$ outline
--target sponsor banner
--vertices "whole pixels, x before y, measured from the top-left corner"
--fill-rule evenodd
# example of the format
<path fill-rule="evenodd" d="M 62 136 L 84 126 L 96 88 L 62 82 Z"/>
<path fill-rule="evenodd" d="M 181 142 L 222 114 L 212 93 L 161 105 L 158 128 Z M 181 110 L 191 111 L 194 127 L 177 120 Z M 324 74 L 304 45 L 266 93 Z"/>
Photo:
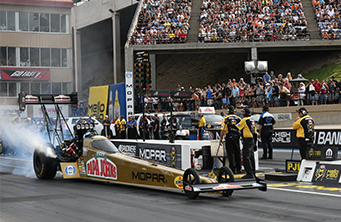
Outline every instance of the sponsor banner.
<path fill-rule="evenodd" d="M 146 94 L 150 97 L 155 97 L 164 98 L 168 98 L 170 94 L 169 95 L 169 91 L 159 91 L 151 90 Z"/>
<path fill-rule="evenodd" d="M 40 80 L 38 81 L 45 80 L 49 80 L 49 69 L 41 69 L 37 68 L 37 69 L 32 68 L 28 69 L 24 68 L 1 68 L 0 71 L 0 80 L 24 81 L 31 80 L 29 81 L 36 80 Z"/>
<path fill-rule="evenodd" d="M 315 130 L 314 145 L 314 147 L 341 147 L 341 130 L 317 129 L 319 130 Z M 274 149 L 275 148 L 283 148 L 287 149 L 298 148 L 298 142 L 296 136 L 296 131 L 294 130 L 274 130 L 272 140 Z M 259 145 L 262 149 L 263 146 L 260 138 L 258 138 Z"/>
<path fill-rule="evenodd" d="M 171 91 L 171 93 L 170 93 L 172 98 L 191 98 L 192 95 L 190 91 Z"/>
<path fill-rule="evenodd" d="M 286 160 L 286 172 L 291 173 L 298 173 L 300 168 L 301 161 L 299 160 Z"/>
<path fill-rule="evenodd" d="M 340 181 L 340 177 L 341 165 L 325 164 L 317 164 L 313 177 L 312 182 L 316 182 L 331 183 L 337 183 Z"/>
<path fill-rule="evenodd" d="M 43 118 L 43 114 L 41 106 L 36 106 L 32 105 L 33 109 L 33 118 Z M 57 117 L 55 107 L 54 105 L 45 105 L 47 113 L 48 113 L 51 118 L 55 118 Z M 69 109 L 70 105 L 59 105 L 60 109 L 64 116 L 69 116 Z"/>
<path fill-rule="evenodd" d="M 133 78 L 133 73 L 131 72 L 126 72 L 126 76 L 125 80 L 126 80 L 125 84 L 126 94 L 126 117 L 134 114 L 134 95 Z"/>
<path fill-rule="evenodd" d="M 27 109 L 24 111 L 20 111 L 18 105 L 1 105 L 0 108 L 0 116 L 7 116 L 16 117 L 20 115 L 20 117 L 22 117 L 26 118 L 27 116 Z"/>
<path fill-rule="evenodd" d="M 181 163 L 182 159 L 181 154 L 181 145 L 169 144 L 162 145 L 158 144 L 151 144 L 141 143 L 114 141 L 113 139 L 111 142 L 122 152 L 128 153 L 136 156 L 150 160 L 156 161 L 167 165 L 176 167 L 180 169 L 182 165 Z"/>
<path fill-rule="evenodd" d="M 108 94 L 109 86 L 97 86 L 95 87 L 90 87 L 89 93 L 88 108 L 88 116 L 94 116 L 97 118 L 95 119 L 100 119 L 104 120 L 104 116 L 106 115 L 107 111 Z"/>
<path fill-rule="evenodd" d="M 108 112 L 109 120 L 111 121 L 115 118 L 116 114 L 119 118 L 122 114 L 127 122 L 127 114 L 126 88 L 126 84 L 124 83 L 120 83 L 118 84 L 114 84 L 109 86 Z"/>

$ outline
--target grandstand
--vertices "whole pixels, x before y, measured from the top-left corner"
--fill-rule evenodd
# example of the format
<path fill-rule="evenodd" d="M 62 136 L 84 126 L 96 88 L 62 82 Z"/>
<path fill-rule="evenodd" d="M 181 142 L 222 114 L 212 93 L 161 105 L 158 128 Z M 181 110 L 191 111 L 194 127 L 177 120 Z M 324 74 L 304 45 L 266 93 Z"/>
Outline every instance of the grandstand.
<path fill-rule="evenodd" d="M 213 0 L 209 1 L 211 5 L 205 4 L 206 0 L 165 0 L 161 1 L 153 0 L 130 0 L 105 0 L 101 1 L 90 1 L 80 6 L 75 8 L 75 30 L 80 31 L 106 19 L 112 20 L 111 28 L 114 38 L 107 40 L 112 42 L 113 54 L 113 82 L 124 82 L 124 72 L 133 70 L 134 54 L 139 51 L 149 51 L 152 63 L 156 64 L 156 56 L 163 54 L 190 54 L 195 53 L 204 54 L 227 53 L 245 53 L 245 60 L 257 59 L 258 54 L 265 52 L 288 51 L 305 51 L 340 50 L 341 42 L 328 36 L 328 42 L 322 39 L 326 39 L 318 26 L 330 28 L 331 24 L 317 20 L 315 15 L 315 11 L 312 0 L 279 0 L 259 1 L 249 0 L 231 1 Z M 81 64 L 82 70 L 87 70 L 87 65 L 78 60 Z M 158 66 L 152 70 L 155 78 Z M 338 14 L 336 8 L 340 6 L 338 2 L 333 10 Z M 110 8 L 114 13 L 108 12 Z M 91 9 L 91 15 L 87 14 Z M 221 6 L 222 3 L 231 5 L 225 5 Z M 230 15 L 233 10 L 234 16 Z M 87 47 L 85 43 L 81 46 Z M 119 21 L 114 20 L 119 17 Z M 77 46 L 77 37 L 75 42 Z"/>

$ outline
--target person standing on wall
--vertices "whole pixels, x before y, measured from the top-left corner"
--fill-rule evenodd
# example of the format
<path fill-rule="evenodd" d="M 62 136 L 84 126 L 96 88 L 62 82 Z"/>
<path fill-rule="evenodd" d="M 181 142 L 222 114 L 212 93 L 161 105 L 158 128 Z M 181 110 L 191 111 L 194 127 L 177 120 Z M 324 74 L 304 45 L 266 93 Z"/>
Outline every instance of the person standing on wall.
<path fill-rule="evenodd" d="M 203 140 L 203 134 L 206 127 L 206 122 L 205 118 L 204 118 L 202 113 L 199 113 L 199 117 L 200 117 L 198 125 L 199 129 L 199 140 Z"/>
<path fill-rule="evenodd" d="M 299 144 L 301 159 L 306 159 L 307 157 L 308 149 L 312 147 L 313 147 L 314 135 L 314 121 L 312 117 L 308 115 L 308 111 L 303 107 L 301 107 L 301 108 L 297 110 L 299 116 L 297 117 L 295 123 L 294 121 L 293 127 L 296 131 L 296 136 L 298 140 Z"/>
<path fill-rule="evenodd" d="M 237 124 L 233 125 L 230 127 L 238 129 L 241 133 L 243 141 L 243 160 L 244 166 L 246 173 L 247 174 L 241 178 L 243 179 L 249 179 L 254 178 L 255 174 L 255 168 L 254 151 L 256 150 L 257 146 L 256 144 L 257 140 L 257 130 L 254 122 L 251 117 L 251 112 L 249 108 L 244 108 L 243 113 L 244 118 Z"/>
<path fill-rule="evenodd" d="M 263 146 L 263 155 L 261 159 L 273 159 L 273 148 L 272 137 L 274 126 L 276 122 L 273 115 L 269 112 L 269 108 L 266 104 L 262 109 L 263 109 L 263 114 L 260 116 L 259 121 L 259 136 L 261 139 Z"/>
<path fill-rule="evenodd" d="M 241 120 L 241 118 L 235 114 L 234 106 L 230 105 L 229 105 L 227 110 L 228 114 L 229 115 L 225 116 L 222 122 L 221 126 L 220 139 L 219 144 L 222 145 L 222 140 L 224 135 L 226 135 L 225 140 L 225 145 L 229 161 L 229 166 L 231 170 L 235 173 L 241 173 L 241 163 L 240 142 L 240 135 L 237 129 L 230 127 L 233 125 L 238 124 Z"/>

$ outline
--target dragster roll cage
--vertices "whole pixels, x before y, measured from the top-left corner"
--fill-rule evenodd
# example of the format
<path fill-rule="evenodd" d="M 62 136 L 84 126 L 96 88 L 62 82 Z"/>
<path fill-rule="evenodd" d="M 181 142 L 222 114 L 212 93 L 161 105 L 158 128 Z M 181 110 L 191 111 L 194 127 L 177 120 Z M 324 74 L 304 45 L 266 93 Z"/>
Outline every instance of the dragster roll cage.
<path fill-rule="evenodd" d="M 58 94 L 33 94 L 27 95 L 23 92 L 19 93 L 19 107 L 20 111 L 24 111 L 26 109 L 26 105 L 41 105 L 41 108 L 46 128 L 49 138 L 51 144 L 55 147 L 55 140 L 61 148 L 64 141 L 63 123 L 65 124 L 71 135 L 74 141 L 75 137 L 69 127 L 65 119 L 64 115 L 63 115 L 59 106 L 61 104 L 70 104 L 72 109 L 73 110 L 77 110 L 78 102 L 78 96 L 77 92 L 73 92 L 70 94 L 66 94 L 62 95 Z M 45 106 L 46 105 L 55 105 L 56 115 L 55 124 L 53 120 L 49 115 Z M 51 138 L 51 133 L 53 134 Z"/>

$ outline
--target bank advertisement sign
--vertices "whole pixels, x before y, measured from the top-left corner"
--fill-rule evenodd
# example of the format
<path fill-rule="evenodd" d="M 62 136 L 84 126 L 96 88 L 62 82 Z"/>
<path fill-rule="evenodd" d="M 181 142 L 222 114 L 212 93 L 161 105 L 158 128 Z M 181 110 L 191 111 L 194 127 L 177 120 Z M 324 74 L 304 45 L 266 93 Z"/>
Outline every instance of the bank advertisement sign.
<path fill-rule="evenodd" d="M 118 84 L 114 84 L 109 86 L 109 96 L 107 104 L 108 104 L 108 111 L 109 121 L 113 121 L 115 117 L 116 116 L 120 117 L 122 114 L 127 122 L 126 111 L 126 88 L 125 83 L 120 83 Z"/>
<path fill-rule="evenodd" d="M 88 116 L 94 116 L 97 118 L 95 119 L 100 119 L 104 120 L 104 118 L 107 112 L 108 91 L 109 87 L 110 86 L 97 86 L 95 87 L 90 87 L 89 93 L 88 110 Z"/>
<path fill-rule="evenodd" d="M 111 142 L 122 152 L 134 155 L 142 158 L 159 162 L 174 167 L 181 168 L 181 164 L 182 160 L 181 155 L 181 145 L 169 144 L 159 145 L 161 144 L 152 144 L 144 143 L 117 141 L 112 140 Z"/>
<path fill-rule="evenodd" d="M 319 130 L 315 130 L 314 142 L 314 146 L 317 147 L 341 147 L 341 130 L 317 129 Z M 298 142 L 296 136 L 296 131 L 294 130 L 274 130 L 272 138 L 273 146 L 275 148 L 286 148 L 290 149 L 294 148 L 298 148 Z M 263 147 L 260 137 L 259 139 L 258 137 L 259 147 Z"/>

